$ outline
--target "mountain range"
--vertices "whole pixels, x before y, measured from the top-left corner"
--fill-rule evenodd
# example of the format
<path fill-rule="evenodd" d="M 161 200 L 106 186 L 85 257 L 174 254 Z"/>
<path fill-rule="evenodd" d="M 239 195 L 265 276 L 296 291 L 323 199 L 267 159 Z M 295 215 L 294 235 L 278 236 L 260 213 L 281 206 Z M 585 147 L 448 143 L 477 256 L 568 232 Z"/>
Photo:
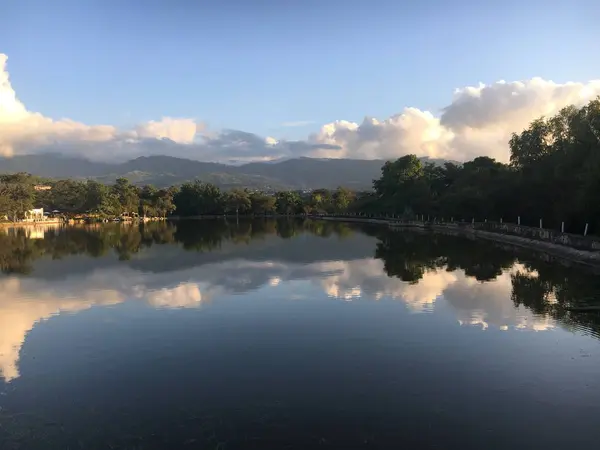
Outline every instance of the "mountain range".
<path fill-rule="evenodd" d="M 263 190 L 334 188 L 342 186 L 357 190 L 371 190 L 373 179 L 379 178 L 384 160 L 322 159 L 304 157 L 276 162 L 257 162 L 240 165 L 230 165 L 164 156 L 146 156 L 120 163 L 107 163 L 56 154 L 40 154 L 36 155 L 20 155 L 9 158 L 0 158 L 0 173 L 26 172 L 40 177 L 56 179 L 92 179 L 111 184 L 117 177 L 125 177 L 135 184 L 152 184 L 158 187 L 170 186 L 196 179 L 214 184 L 224 189 L 236 187 L 245 187 Z M 443 164 L 445 160 L 422 158 L 422 160 L 436 164 Z"/>

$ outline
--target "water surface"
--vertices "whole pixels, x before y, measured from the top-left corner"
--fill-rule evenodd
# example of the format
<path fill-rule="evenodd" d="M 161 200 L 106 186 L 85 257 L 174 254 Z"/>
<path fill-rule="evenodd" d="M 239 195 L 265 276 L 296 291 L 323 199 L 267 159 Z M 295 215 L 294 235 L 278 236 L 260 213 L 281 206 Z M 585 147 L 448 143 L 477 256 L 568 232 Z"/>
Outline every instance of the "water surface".
<path fill-rule="evenodd" d="M 211 220 L 153 224 L 13 230 L 0 231 L 0 449 L 229 449 L 386 448 L 527 449 L 594 448 L 600 439 L 600 363 L 598 314 L 571 313 L 570 306 L 600 298 L 600 281 L 595 275 L 532 255 L 462 238 L 353 226 L 336 222 L 259 221 L 245 222 Z"/>

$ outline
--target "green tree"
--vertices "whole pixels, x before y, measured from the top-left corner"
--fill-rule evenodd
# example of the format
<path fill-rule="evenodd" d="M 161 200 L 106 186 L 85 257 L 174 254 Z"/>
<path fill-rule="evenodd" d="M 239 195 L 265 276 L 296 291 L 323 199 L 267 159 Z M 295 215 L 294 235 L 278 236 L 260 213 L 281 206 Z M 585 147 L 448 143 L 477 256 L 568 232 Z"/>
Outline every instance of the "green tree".
<path fill-rule="evenodd" d="M 58 210 L 64 213 L 75 213 L 82 212 L 86 203 L 87 189 L 85 184 L 79 181 L 67 180 L 60 180 L 53 184 L 52 189 L 49 191 L 50 195 L 50 208 L 53 210 Z"/>
<path fill-rule="evenodd" d="M 174 197 L 177 193 L 177 189 L 173 188 L 167 188 L 165 189 L 161 189 L 156 193 L 154 206 L 156 215 L 163 218 L 174 212 L 176 208 L 174 201 Z"/>
<path fill-rule="evenodd" d="M 333 200 L 332 195 L 330 191 L 326 189 L 317 189 L 312 191 L 309 199 L 308 200 L 308 205 L 309 212 L 321 213 L 325 213 L 332 212 L 333 208 Z"/>
<path fill-rule="evenodd" d="M 338 187 L 333 194 L 333 203 L 335 212 L 343 212 L 347 211 L 351 203 L 355 200 L 356 196 L 355 193 L 348 189 L 343 187 Z"/>
<path fill-rule="evenodd" d="M 85 201 L 83 207 L 83 212 L 95 214 L 102 216 L 115 216 L 120 214 L 121 208 L 119 199 L 112 189 L 105 185 L 93 180 L 87 180 L 86 187 Z"/>
<path fill-rule="evenodd" d="M 158 215 L 157 209 L 158 195 L 158 190 L 154 186 L 150 185 L 145 185 L 141 190 L 139 195 L 140 203 L 139 202 L 140 215 L 144 217 L 154 217 Z"/>
<path fill-rule="evenodd" d="M 224 194 L 224 200 L 225 208 L 226 212 L 230 213 L 234 213 L 237 215 L 240 213 L 244 214 L 248 212 L 251 208 L 252 204 L 249 193 L 245 190 L 237 189 L 232 189 Z"/>
<path fill-rule="evenodd" d="M 129 180 L 125 178 L 118 178 L 115 183 L 111 188 L 111 194 L 115 196 L 118 200 L 120 208 L 120 213 L 130 214 L 138 212 L 139 204 L 139 195 L 136 187 L 130 184 Z"/>
<path fill-rule="evenodd" d="M 174 201 L 177 211 L 181 216 L 210 215 L 223 214 L 224 210 L 224 205 L 223 196 L 219 188 L 212 184 L 206 183 L 197 180 L 190 183 L 184 183 L 174 197 Z"/>
<path fill-rule="evenodd" d="M 271 214 L 275 212 L 276 206 L 276 197 L 271 195 L 267 195 L 259 192 L 254 192 L 250 194 L 251 210 L 252 214 L 257 215 Z"/>
<path fill-rule="evenodd" d="M 31 210 L 34 206 L 35 193 L 31 176 L 23 173 L 9 175 L 0 175 L 0 217 L 6 216 L 9 220 L 16 221 L 24 218 L 27 211 Z"/>
<path fill-rule="evenodd" d="M 298 193 L 293 191 L 285 191 L 276 193 L 276 209 L 277 213 L 281 214 L 286 215 L 298 214 L 302 212 L 302 200 Z"/>
<path fill-rule="evenodd" d="M 384 212 L 398 213 L 402 212 L 408 208 L 415 210 L 422 210 L 424 201 L 428 200 L 424 166 L 418 158 L 414 155 L 407 155 L 392 162 L 386 162 L 382 168 L 382 176 L 373 183 L 374 189 L 378 197 L 381 208 Z"/>

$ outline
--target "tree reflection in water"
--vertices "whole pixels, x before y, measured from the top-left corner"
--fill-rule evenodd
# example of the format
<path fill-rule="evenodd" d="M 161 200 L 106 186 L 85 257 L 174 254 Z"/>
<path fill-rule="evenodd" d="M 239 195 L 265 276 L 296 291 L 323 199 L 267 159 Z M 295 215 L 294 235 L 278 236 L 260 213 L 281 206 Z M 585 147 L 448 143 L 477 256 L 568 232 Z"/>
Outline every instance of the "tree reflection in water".
<path fill-rule="evenodd" d="M 580 267 L 566 266 L 555 261 L 545 261 L 545 257 L 530 252 L 504 248 L 488 243 L 460 237 L 425 233 L 391 231 L 375 232 L 380 240 L 377 246 L 376 257 L 384 260 L 384 267 L 388 275 L 410 283 L 417 283 L 427 271 L 440 270 L 454 271 L 460 268 L 468 276 L 482 282 L 494 280 L 508 269 L 516 267 L 510 275 L 512 287 L 511 299 L 516 306 L 525 306 L 537 315 L 551 317 L 570 329 L 582 329 L 596 335 L 600 335 L 600 314 L 596 312 L 588 312 L 584 313 L 571 311 L 572 307 L 583 304 L 593 304 L 600 305 L 600 278 L 592 276 Z"/>
<path fill-rule="evenodd" d="M 61 259 L 71 255 L 83 254 L 95 258 L 115 254 L 120 261 L 128 261 L 144 249 L 157 245 L 176 244 L 186 251 L 209 253 L 221 248 L 226 243 L 243 247 L 253 241 L 271 238 L 291 239 L 305 233 L 325 238 L 336 236 L 341 239 L 350 236 L 357 230 L 377 238 L 374 257 L 382 261 L 385 274 L 411 284 L 419 284 L 427 273 L 462 270 L 466 277 L 482 282 L 489 282 L 509 271 L 512 288 L 511 299 L 515 306 L 522 306 L 541 316 L 550 317 L 570 329 L 588 331 L 596 335 L 600 333 L 600 314 L 573 312 L 571 308 L 584 302 L 600 302 L 600 280 L 577 267 L 569 267 L 526 252 L 504 248 L 488 243 L 460 237 L 414 232 L 391 231 L 382 227 L 348 225 L 342 222 L 286 219 L 274 220 L 266 219 L 239 221 L 228 219 L 208 219 L 199 221 L 191 220 L 175 222 L 153 222 L 142 224 L 108 224 L 65 227 L 46 230 L 43 239 L 30 239 L 26 229 L 3 230 L 0 234 L 0 270 L 6 274 L 29 275 L 32 271 L 34 262 L 41 258 Z"/>

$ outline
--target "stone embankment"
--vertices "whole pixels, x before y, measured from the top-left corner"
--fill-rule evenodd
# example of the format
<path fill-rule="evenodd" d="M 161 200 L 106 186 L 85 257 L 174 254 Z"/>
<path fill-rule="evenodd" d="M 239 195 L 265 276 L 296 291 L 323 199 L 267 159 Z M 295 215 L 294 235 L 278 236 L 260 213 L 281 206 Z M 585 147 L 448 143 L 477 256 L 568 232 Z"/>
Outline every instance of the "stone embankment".
<path fill-rule="evenodd" d="M 314 217 L 319 219 L 366 223 L 385 224 L 394 229 L 410 228 L 438 232 L 447 234 L 467 236 L 508 244 L 518 247 L 533 249 L 555 257 L 591 266 L 600 267 L 600 238 L 593 236 L 586 236 L 560 232 L 541 228 L 528 227 L 514 224 L 491 222 L 462 222 L 440 223 L 417 221 L 407 221 L 388 218 L 341 216 Z"/>
<path fill-rule="evenodd" d="M 389 223 L 392 228 L 409 228 L 413 227 L 456 235 L 469 235 L 482 239 L 509 244 L 519 247 L 534 249 L 557 257 L 595 266 L 600 266 L 600 240 L 595 237 L 556 232 L 551 230 L 503 223 L 451 223 L 411 222 L 398 221 Z"/>

